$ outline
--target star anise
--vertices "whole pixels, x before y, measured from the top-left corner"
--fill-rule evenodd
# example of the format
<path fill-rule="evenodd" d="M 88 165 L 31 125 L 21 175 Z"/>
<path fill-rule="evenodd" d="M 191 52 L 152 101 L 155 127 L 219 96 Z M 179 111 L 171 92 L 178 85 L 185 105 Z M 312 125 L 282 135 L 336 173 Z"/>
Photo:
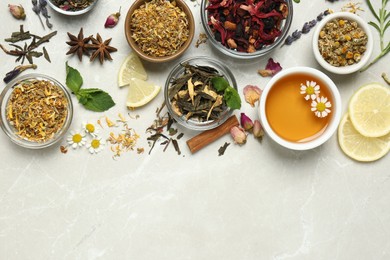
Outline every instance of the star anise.
<path fill-rule="evenodd" d="M 92 37 L 92 35 L 88 37 L 84 38 L 83 29 L 82 27 L 77 37 L 69 33 L 70 32 L 67 33 L 70 39 L 70 41 L 66 42 L 69 46 L 71 46 L 70 50 L 65 55 L 74 54 L 76 53 L 80 61 L 82 61 L 82 57 L 84 53 L 85 54 L 88 56 L 89 56 L 89 52 L 87 47 L 86 47 Z"/>
<path fill-rule="evenodd" d="M 94 61 L 99 55 L 99 60 L 102 65 L 104 61 L 105 60 L 112 60 L 112 58 L 110 54 L 111 52 L 115 52 L 118 50 L 117 49 L 109 45 L 112 38 L 108 39 L 103 42 L 103 41 L 101 37 L 97 32 L 96 38 L 92 37 L 91 38 L 92 44 L 88 44 L 85 46 L 89 49 L 95 50 L 94 51 L 90 57 L 90 61 Z"/>

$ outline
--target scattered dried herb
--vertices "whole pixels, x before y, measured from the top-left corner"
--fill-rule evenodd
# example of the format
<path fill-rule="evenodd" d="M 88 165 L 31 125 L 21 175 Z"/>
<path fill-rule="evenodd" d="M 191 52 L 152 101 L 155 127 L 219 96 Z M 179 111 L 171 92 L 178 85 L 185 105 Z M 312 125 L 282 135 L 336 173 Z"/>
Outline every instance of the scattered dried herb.
<path fill-rule="evenodd" d="M 95 0 L 48 0 L 50 1 L 56 6 L 65 11 L 79 11 L 84 9 L 90 6 Z"/>
<path fill-rule="evenodd" d="M 214 0 L 210 0 L 207 7 L 208 17 L 208 24 L 213 33 L 216 40 L 226 47 L 241 52 L 246 52 L 251 53 L 273 43 L 277 37 L 281 35 L 281 28 L 282 22 L 288 15 L 288 9 L 286 1 L 282 0 L 269 1 L 263 0 L 232 0 L 228 1 Z"/>
<path fill-rule="evenodd" d="M 38 4 L 38 0 L 31 0 L 33 7 L 32 9 L 38 17 L 43 27 L 44 28 L 45 28 L 41 16 L 40 18 L 40 13 L 42 13 L 42 15 L 46 20 L 46 25 L 50 30 L 53 26 L 49 20 L 50 17 L 48 13 L 47 6 L 47 1 L 45 0 L 39 0 L 39 2 Z"/>
<path fill-rule="evenodd" d="M 295 30 L 292 34 L 292 35 L 287 36 L 284 43 L 281 47 L 285 45 L 291 45 L 292 43 L 300 38 L 302 34 L 307 34 L 317 23 L 323 19 L 323 17 L 328 15 L 333 12 L 329 9 L 319 14 L 316 19 L 312 20 L 309 22 L 304 23 L 304 24 L 301 30 Z"/>
<path fill-rule="evenodd" d="M 177 137 L 178 141 L 179 140 L 184 136 L 184 133 L 180 133 Z"/>
<path fill-rule="evenodd" d="M 368 39 L 367 35 L 362 28 L 360 28 L 357 22 L 346 19 L 340 19 L 342 18 L 328 21 L 319 33 L 318 43 L 319 51 L 323 58 L 330 64 L 337 67 L 351 65 L 359 62 L 366 49 Z"/>
<path fill-rule="evenodd" d="M 208 39 L 206 34 L 204 33 L 200 33 L 199 36 L 198 40 L 196 42 L 195 47 L 197 48 L 202 44 L 207 42 L 207 38 Z"/>
<path fill-rule="evenodd" d="M 160 144 L 160 145 L 164 145 L 163 152 L 165 152 L 170 144 L 172 143 L 174 147 L 176 152 L 177 152 L 179 156 L 181 153 L 178 142 L 177 140 L 181 138 L 183 135 L 182 133 L 177 136 L 177 139 L 167 137 L 163 132 L 164 132 L 164 128 L 167 128 L 168 133 L 171 134 L 169 129 L 172 129 L 171 126 L 174 121 L 171 116 L 167 113 L 167 114 L 161 117 L 159 115 L 160 110 L 158 109 L 156 112 L 157 115 L 157 119 L 155 119 L 152 125 L 146 129 L 146 133 L 152 134 L 147 138 L 147 139 L 151 148 L 150 149 L 148 153 L 150 155 L 155 146 L 155 145 L 160 139 L 164 139 Z"/>
<path fill-rule="evenodd" d="M 121 130 L 117 135 L 115 133 L 111 132 L 109 137 L 106 141 L 111 144 L 111 151 L 115 153 L 114 154 L 113 158 L 116 159 L 114 158 L 120 157 L 123 152 L 134 150 L 135 147 L 140 136 L 135 132 L 135 130 L 129 127 L 127 122 L 125 121 L 119 120 L 121 121 L 117 121 L 122 123 Z"/>
<path fill-rule="evenodd" d="M 67 106 L 68 102 L 63 91 L 60 87 L 49 81 L 34 79 L 32 80 L 25 80 L 16 84 L 7 104 L 7 119 L 15 129 L 17 135 L 24 139 L 34 142 L 44 142 L 53 138 L 58 131 L 62 128 L 66 119 L 68 112 Z"/>
<path fill-rule="evenodd" d="M 38 66 L 34 64 L 31 64 L 27 65 L 21 65 L 17 66 L 11 71 L 7 73 L 3 80 L 6 83 L 8 83 L 15 78 L 21 73 L 25 70 L 28 69 L 36 69 L 37 67 Z"/>
<path fill-rule="evenodd" d="M 92 37 L 91 38 L 92 44 L 86 44 L 86 48 L 93 50 L 93 52 L 90 58 L 90 61 L 94 61 L 98 56 L 99 58 L 100 64 L 104 64 L 104 60 L 112 60 L 112 58 L 110 54 L 111 52 L 115 52 L 118 50 L 117 49 L 109 45 L 111 41 L 112 38 L 106 39 L 108 40 L 103 41 L 99 33 L 97 33 L 96 38 Z"/>
<path fill-rule="evenodd" d="M 104 25 L 105 28 L 112 28 L 116 26 L 118 24 L 120 15 L 121 15 L 120 10 L 121 12 L 121 6 L 119 10 L 119 11 L 108 16 Z"/>
<path fill-rule="evenodd" d="M 223 146 L 221 146 L 218 150 L 218 156 L 220 156 L 224 155 L 225 152 L 227 148 L 230 144 L 231 143 L 225 142 Z"/>
<path fill-rule="evenodd" d="M 132 37 L 142 51 L 148 55 L 158 57 L 163 57 L 172 55 L 180 49 L 189 38 L 189 32 L 188 19 L 184 11 L 176 5 L 176 1 L 158 0 L 152 0 L 142 5 L 132 14 L 130 25 Z"/>
<path fill-rule="evenodd" d="M 66 42 L 71 47 L 67 53 L 66 54 L 66 55 L 70 55 L 77 54 L 78 57 L 81 62 L 83 54 L 89 56 L 89 52 L 87 47 L 86 46 L 89 42 L 92 37 L 92 35 L 88 36 L 89 37 L 84 38 L 83 29 L 82 27 L 79 32 L 77 37 L 74 35 L 68 32 L 68 36 L 70 39 L 70 41 Z"/>
<path fill-rule="evenodd" d="M 365 10 L 360 7 L 361 3 L 354 3 L 350 2 L 346 4 L 342 7 L 341 11 L 342 10 L 344 12 L 350 12 L 355 14 L 359 11 L 363 11 Z"/>
<path fill-rule="evenodd" d="M 20 62 L 23 64 L 26 58 L 30 64 L 33 64 L 33 57 L 37 58 L 43 55 L 45 53 L 38 51 L 34 50 L 42 44 L 48 42 L 51 38 L 57 34 L 57 30 L 51 33 L 42 37 L 37 36 L 28 32 L 25 32 L 21 24 L 19 32 L 13 32 L 10 38 L 4 40 L 8 42 L 12 42 L 12 44 L 8 44 L 16 49 L 11 50 L 7 50 L 4 46 L 0 44 L 0 47 L 6 54 L 17 57 L 16 62 L 22 61 Z M 22 47 L 13 43 L 27 40 L 31 39 L 31 41 L 27 46 L 26 42 L 23 47 Z M 48 53 L 47 56 L 48 58 Z"/>
<path fill-rule="evenodd" d="M 74 93 L 79 101 L 86 109 L 97 112 L 102 112 L 107 110 L 114 106 L 115 104 L 110 95 L 102 90 L 97 88 L 81 89 L 83 83 L 83 79 L 80 74 L 79 71 L 69 66 L 66 61 L 66 84 L 69 89 Z"/>
<path fill-rule="evenodd" d="M 216 120 L 220 118 L 221 113 L 225 112 L 228 108 L 237 109 L 241 107 L 241 101 L 239 95 L 235 89 L 229 85 L 229 82 L 215 69 L 213 67 L 192 65 L 185 63 L 180 65 L 184 67 L 184 71 L 182 75 L 171 80 L 171 85 L 168 91 L 172 109 L 178 116 L 184 116 L 187 120 L 192 119 L 202 122 L 210 120 Z"/>
<path fill-rule="evenodd" d="M 390 84 L 390 80 L 388 76 L 387 77 L 386 73 L 382 73 L 381 75 L 382 77 L 389 86 Z"/>
<path fill-rule="evenodd" d="M 361 69 L 360 72 L 367 70 L 370 66 L 374 64 L 380 59 L 390 52 L 390 41 L 389 41 L 386 46 L 384 42 L 385 38 L 385 34 L 386 30 L 390 27 L 390 11 L 389 13 L 387 9 L 386 11 L 386 6 L 389 1 L 390 0 L 382 0 L 382 4 L 381 9 L 380 7 L 377 13 L 374 9 L 374 8 L 371 3 L 370 0 L 366 0 L 370 10 L 374 16 L 377 21 L 378 22 L 374 22 L 370 21 L 369 24 L 373 27 L 379 32 L 380 40 L 380 54 L 370 63 Z"/>

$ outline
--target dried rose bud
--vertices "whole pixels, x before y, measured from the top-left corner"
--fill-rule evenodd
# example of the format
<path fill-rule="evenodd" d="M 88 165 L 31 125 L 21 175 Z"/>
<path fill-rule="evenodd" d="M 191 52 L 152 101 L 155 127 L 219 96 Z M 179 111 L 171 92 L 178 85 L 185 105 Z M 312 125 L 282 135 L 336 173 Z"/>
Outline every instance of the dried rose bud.
<path fill-rule="evenodd" d="M 104 28 L 111 28 L 115 27 L 118 23 L 120 15 L 120 10 L 116 13 L 114 13 L 107 17 L 106 21 L 104 26 L 106 27 Z"/>
<path fill-rule="evenodd" d="M 246 85 L 248 86 L 244 87 L 243 92 L 246 102 L 250 104 L 253 108 L 256 101 L 257 102 L 260 98 L 262 91 L 259 87 L 252 85 Z"/>
<path fill-rule="evenodd" d="M 265 70 L 258 70 L 258 73 L 262 76 L 264 77 L 276 75 L 275 74 L 282 70 L 282 68 L 278 62 L 273 62 L 275 61 L 271 58 L 270 57 L 266 66 Z"/>
<path fill-rule="evenodd" d="M 246 136 L 245 130 L 240 127 L 236 126 L 235 126 L 230 129 L 230 133 L 235 143 L 240 144 L 245 144 L 246 142 L 247 134 Z"/>
<path fill-rule="evenodd" d="M 264 131 L 261 125 L 259 120 L 255 120 L 254 123 L 253 129 L 253 133 L 254 137 L 261 139 L 264 135 Z"/>
<path fill-rule="evenodd" d="M 23 5 L 13 5 L 9 4 L 8 6 L 11 13 L 16 19 L 21 20 L 19 19 L 25 20 L 26 16 L 24 9 L 22 6 Z"/>
<path fill-rule="evenodd" d="M 253 127 L 253 121 L 247 116 L 243 113 L 241 113 L 241 115 L 240 119 L 242 128 L 247 131 L 251 130 Z"/>

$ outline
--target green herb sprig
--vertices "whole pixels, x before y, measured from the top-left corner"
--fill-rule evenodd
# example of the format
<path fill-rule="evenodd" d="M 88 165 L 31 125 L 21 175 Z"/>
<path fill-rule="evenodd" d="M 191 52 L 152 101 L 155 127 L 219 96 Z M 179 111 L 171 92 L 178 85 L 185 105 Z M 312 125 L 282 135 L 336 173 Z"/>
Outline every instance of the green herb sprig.
<path fill-rule="evenodd" d="M 213 86 L 218 92 L 223 91 L 224 91 L 224 93 L 223 97 L 226 102 L 227 106 L 231 108 L 232 109 L 240 109 L 241 105 L 241 100 L 237 90 L 230 86 L 228 82 L 225 78 L 221 77 L 215 77 L 211 79 Z"/>
<path fill-rule="evenodd" d="M 380 49 L 381 51 L 379 55 L 370 63 L 361 69 L 360 72 L 362 72 L 368 69 L 369 67 L 375 63 L 381 58 L 390 52 L 390 40 L 385 46 L 384 40 L 385 32 L 390 26 L 390 11 L 389 13 L 387 9 L 386 11 L 386 6 L 389 0 L 382 0 L 382 6 L 377 13 L 371 3 L 370 0 L 366 0 L 370 10 L 374 16 L 377 21 L 377 22 L 370 21 L 368 24 L 372 26 L 379 32 L 380 40 Z"/>
<path fill-rule="evenodd" d="M 73 68 L 66 63 L 66 84 L 69 89 L 75 94 L 78 100 L 86 109 L 97 112 L 102 112 L 107 110 L 114 106 L 116 102 L 114 102 L 109 94 L 100 89 L 96 88 L 80 89 L 83 83 L 83 79 L 79 71 Z"/>

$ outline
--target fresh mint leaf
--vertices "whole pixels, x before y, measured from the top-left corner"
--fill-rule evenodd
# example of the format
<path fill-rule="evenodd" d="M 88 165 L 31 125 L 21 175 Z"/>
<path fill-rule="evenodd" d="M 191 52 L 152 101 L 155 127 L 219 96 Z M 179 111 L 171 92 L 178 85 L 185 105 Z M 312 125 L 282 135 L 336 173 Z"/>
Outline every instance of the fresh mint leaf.
<path fill-rule="evenodd" d="M 87 88 L 86 91 L 84 94 L 81 94 L 81 99 L 80 97 L 79 101 L 85 98 L 88 100 L 83 104 L 86 109 L 97 112 L 101 112 L 105 111 L 109 109 L 115 105 L 115 103 L 109 94 L 101 90 L 100 91 L 96 90 L 89 93 L 87 93 L 85 93 L 89 90 Z"/>
<path fill-rule="evenodd" d="M 224 98 L 228 107 L 232 109 L 240 109 L 241 105 L 241 99 L 237 91 L 237 90 L 230 86 L 229 86 L 225 89 L 224 94 Z"/>
<path fill-rule="evenodd" d="M 217 92 L 224 91 L 228 86 L 229 88 L 229 83 L 225 78 L 221 77 L 215 77 L 211 79 L 211 82 L 213 86 L 217 91 Z"/>
<path fill-rule="evenodd" d="M 74 93 L 78 93 L 83 83 L 83 80 L 78 70 L 75 69 L 68 65 L 68 62 L 66 62 L 66 84 L 69 89 Z"/>

